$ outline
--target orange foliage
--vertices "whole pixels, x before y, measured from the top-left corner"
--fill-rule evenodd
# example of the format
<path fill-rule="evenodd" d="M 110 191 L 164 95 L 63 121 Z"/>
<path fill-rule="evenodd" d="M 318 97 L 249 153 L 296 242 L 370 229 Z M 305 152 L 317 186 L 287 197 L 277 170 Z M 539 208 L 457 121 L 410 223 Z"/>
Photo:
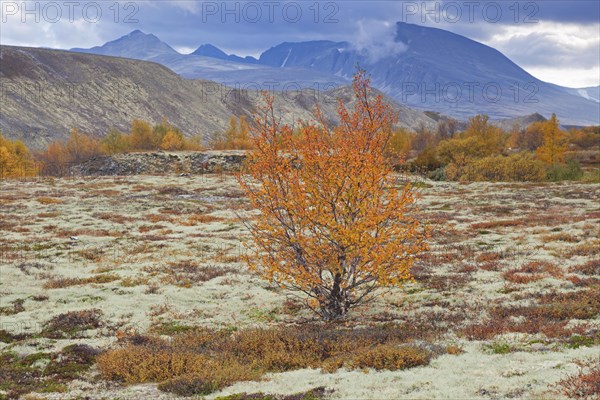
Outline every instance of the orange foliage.
<path fill-rule="evenodd" d="M 84 133 L 80 133 L 76 128 L 72 128 L 70 138 L 64 143 L 57 141 L 52 142 L 45 151 L 37 155 L 43 162 L 47 168 L 52 168 L 66 165 L 70 163 L 76 163 L 85 161 L 92 158 L 103 154 L 102 146 L 98 140 Z"/>
<path fill-rule="evenodd" d="M 139 120 L 132 120 L 131 128 L 131 132 L 129 136 L 129 144 L 131 149 L 136 150 L 149 150 L 156 149 L 158 146 L 153 136 L 152 131 L 150 124 L 145 121 Z"/>
<path fill-rule="evenodd" d="M 369 79 L 359 70 L 354 79 L 353 86 L 357 101 L 353 110 L 348 110 L 341 101 L 338 107 L 339 123 L 334 129 L 327 126 L 318 108 L 315 115 L 319 125 L 304 123 L 297 134 L 287 125 L 281 125 L 274 112 L 273 98 L 265 94 L 266 103 L 250 135 L 255 149 L 249 153 L 245 173 L 238 174 L 238 180 L 253 206 L 262 211 L 256 221 L 248 225 L 256 246 L 247 260 L 251 269 L 259 271 L 263 277 L 286 288 L 303 292 L 308 296 L 308 306 L 326 320 L 341 318 L 353 307 L 373 297 L 375 289 L 382 286 L 398 286 L 411 279 L 410 270 L 415 255 L 427 248 L 425 241 L 428 235 L 412 212 L 416 199 L 409 185 L 398 187 L 391 177 L 391 168 L 386 158 L 386 152 L 391 133 L 391 126 L 396 118 L 381 96 L 372 98 Z"/>
<path fill-rule="evenodd" d="M 542 145 L 543 141 L 543 137 L 542 128 L 545 122 L 538 121 L 531 124 L 525 129 L 517 129 L 513 131 L 509 139 L 509 147 L 513 148 L 517 148 L 523 150 L 528 150 L 533 151 Z"/>
<path fill-rule="evenodd" d="M 7 139 L 0 132 L 0 179 L 6 178 L 23 177 L 35 175 L 36 171 L 34 163 L 28 148 L 20 141 Z"/>
<path fill-rule="evenodd" d="M 563 163 L 565 152 L 568 147 L 568 137 L 566 133 L 559 128 L 559 122 L 554 113 L 549 120 L 544 122 L 542 126 L 543 140 L 543 145 L 536 149 L 536 154 L 537 158 L 547 163 L 552 164 Z"/>
<path fill-rule="evenodd" d="M 230 119 L 229 128 L 223 133 L 218 132 L 213 134 L 210 140 L 211 149 L 220 150 L 246 150 L 251 149 L 252 143 L 249 137 L 249 125 L 244 116 L 241 116 L 236 122 L 236 118 L 232 116 Z"/>
<path fill-rule="evenodd" d="M 402 158 L 405 158 L 407 154 L 411 151 L 412 147 L 412 143 L 415 138 L 415 134 L 404 129 L 396 129 L 392 134 L 390 139 L 389 150 L 390 155 Z"/>
<path fill-rule="evenodd" d="M 183 150 L 185 146 L 185 141 L 183 135 L 174 131 L 169 130 L 165 135 L 161 143 L 160 148 L 164 150 L 171 150 L 169 151 L 178 150 Z"/>
<path fill-rule="evenodd" d="M 591 127 L 585 127 L 578 129 L 571 129 L 569 132 L 569 142 L 582 149 L 589 149 L 600 146 L 600 126 L 593 126 Z"/>

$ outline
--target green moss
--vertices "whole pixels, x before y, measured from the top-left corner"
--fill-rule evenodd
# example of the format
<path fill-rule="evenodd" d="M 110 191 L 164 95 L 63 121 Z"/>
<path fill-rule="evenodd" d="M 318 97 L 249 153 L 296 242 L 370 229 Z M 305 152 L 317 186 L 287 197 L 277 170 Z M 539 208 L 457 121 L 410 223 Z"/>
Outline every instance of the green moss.
<path fill-rule="evenodd" d="M 279 310 L 275 309 L 269 310 L 258 308 L 255 307 L 248 310 L 247 315 L 252 320 L 259 322 L 277 322 L 278 318 L 277 314 Z"/>
<path fill-rule="evenodd" d="M 49 393 L 56 392 L 63 393 L 67 391 L 68 389 L 67 385 L 63 383 L 57 382 L 51 380 L 49 381 L 44 382 L 44 386 L 37 390 L 38 392 L 43 393 Z"/>
<path fill-rule="evenodd" d="M 219 385 L 215 384 L 216 383 L 197 378 L 189 378 L 185 377 L 183 378 L 177 378 L 169 380 L 158 385 L 159 390 L 174 393 L 181 396 L 187 396 L 208 395 L 220 389 Z"/>
<path fill-rule="evenodd" d="M 16 341 L 16 339 L 14 335 L 3 329 L 0 329 L 0 342 L 7 343 L 11 343 L 15 341 Z"/>
<path fill-rule="evenodd" d="M 431 188 L 434 186 L 430 184 L 425 182 L 417 181 L 415 182 L 411 182 L 412 187 L 415 188 Z"/>
<path fill-rule="evenodd" d="M 238 393 L 222 397 L 218 397 L 214 400 L 278 400 L 278 398 L 272 395 L 266 395 L 262 393 L 247 394 L 245 393 Z"/>
<path fill-rule="evenodd" d="M 318 387 L 305 392 L 298 393 L 290 395 L 282 395 L 266 394 L 261 392 L 249 394 L 245 393 L 238 393 L 226 396 L 217 397 L 215 400 L 322 400 L 328 390 L 324 387 Z"/>
<path fill-rule="evenodd" d="M 44 360 L 50 360 L 52 356 L 50 353 L 38 352 L 39 353 L 34 353 L 26 356 L 21 360 L 21 364 L 29 366 L 31 366 L 37 362 L 37 361 Z"/>
<path fill-rule="evenodd" d="M 487 346 L 494 354 L 506 354 L 510 353 L 514 350 L 511 345 L 505 342 L 493 342 L 493 343 Z"/>
<path fill-rule="evenodd" d="M 161 335 L 168 335 L 170 336 L 178 333 L 182 333 L 191 331 L 195 329 L 195 327 L 186 325 L 181 325 L 176 321 L 172 321 L 170 322 L 163 322 L 162 324 L 152 327 L 151 331 L 156 334 Z"/>
<path fill-rule="evenodd" d="M 67 388 L 66 383 L 79 377 L 92 366 L 99 351 L 87 345 L 73 345 L 64 348 L 60 353 L 49 353 L 39 352 L 22 357 L 13 352 L 5 352 L 0 354 L 0 376 L 2 380 L 0 384 L 0 389 L 7 392 L 6 398 L 18 398 L 26 393 L 35 392 L 45 393 L 54 392 L 65 392 Z"/>
<path fill-rule="evenodd" d="M 566 345 L 567 348 L 576 349 L 580 347 L 591 347 L 598 343 L 599 339 L 589 336 L 573 335 L 568 341 Z"/>

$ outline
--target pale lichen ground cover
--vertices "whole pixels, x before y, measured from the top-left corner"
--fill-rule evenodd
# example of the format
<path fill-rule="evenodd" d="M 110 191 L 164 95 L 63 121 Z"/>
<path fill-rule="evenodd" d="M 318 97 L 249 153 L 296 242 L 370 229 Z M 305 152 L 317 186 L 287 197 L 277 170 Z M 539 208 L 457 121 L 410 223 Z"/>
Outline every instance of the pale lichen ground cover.
<path fill-rule="evenodd" d="M 194 326 L 225 328 L 301 323 L 312 315 L 296 308 L 295 300 L 279 288 L 273 287 L 246 270 L 242 258 L 247 233 L 239 217 L 251 217 L 253 213 L 231 174 L 194 176 L 146 176 L 0 181 L 0 319 L 0 328 L 18 339 L 0 341 L 0 351 L 21 354 L 58 351 L 76 342 L 106 350 L 125 334 L 142 333 L 171 334 Z M 415 271 L 416 282 L 395 290 L 350 315 L 349 325 L 431 318 L 450 326 L 438 343 L 462 346 L 463 354 L 438 356 L 428 366 L 399 371 L 339 371 L 331 374 L 309 369 L 269 375 L 261 382 L 241 382 L 209 397 L 242 392 L 295 393 L 323 385 L 334 390 L 331 398 L 413 399 L 558 398 L 550 386 L 576 369 L 575 360 L 599 357 L 599 317 L 570 321 L 570 325 L 584 324 L 593 342 L 577 347 L 564 340 L 550 340 L 542 333 L 505 333 L 484 341 L 467 338 L 461 328 L 480 322 L 492 305 L 525 306 L 544 293 L 599 289 L 598 275 L 580 275 L 575 268 L 599 258 L 600 186 L 574 183 L 543 184 L 509 183 L 462 184 L 429 182 L 418 183 L 422 216 L 432 227 L 431 253 L 418 262 Z M 157 390 L 155 384 L 125 386 L 100 380 L 94 367 L 81 378 L 67 383 L 66 392 L 37 394 L 38 398 L 177 398 Z M 102 310 L 96 327 L 57 335 L 48 332 L 48 320 L 71 311 Z M 527 282 L 517 280 L 528 273 L 517 272 L 515 278 L 505 273 L 533 262 L 545 262 L 548 267 Z"/>

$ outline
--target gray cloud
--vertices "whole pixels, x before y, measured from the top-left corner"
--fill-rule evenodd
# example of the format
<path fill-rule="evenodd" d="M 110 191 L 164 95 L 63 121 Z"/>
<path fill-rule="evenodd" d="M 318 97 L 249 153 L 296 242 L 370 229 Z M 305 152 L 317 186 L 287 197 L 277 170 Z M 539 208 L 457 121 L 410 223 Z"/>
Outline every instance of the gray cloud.
<path fill-rule="evenodd" d="M 600 57 L 600 40 L 597 38 L 589 40 L 581 39 L 580 43 L 567 43 L 558 41 L 550 36 L 550 34 L 542 32 L 533 32 L 526 35 L 516 35 L 497 46 L 502 49 L 509 50 L 512 55 L 512 59 L 519 64 L 525 66 L 545 67 L 546 66 L 577 66 L 581 68 L 591 68 L 598 65 Z"/>
<path fill-rule="evenodd" d="M 360 20 L 358 23 L 358 31 L 352 43 L 357 51 L 365 56 L 372 64 L 386 57 L 395 56 L 401 54 L 407 50 L 407 45 L 401 42 L 396 42 L 395 39 L 396 34 L 395 25 L 387 22 L 372 20 Z"/>
<path fill-rule="evenodd" d="M 165 1 L 145 0 L 132 2 L 124 1 L 117 2 L 119 13 L 115 13 L 114 2 L 79 2 L 72 22 L 63 8 L 63 16 L 58 22 L 34 21 L 29 15 L 25 23 L 21 23 L 21 14 L 7 15 L 6 4 L 21 5 L 22 1 L 4 1 L 2 3 L 3 19 L 0 43 L 63 48 L 96 46 L 123 35 L 135 29 L 153 33 L 174 47 L 193 49 L 204 43 L 211 43 L 227 51 L 243 55 L 255 55 L 284 41 L 300 41 L 324 39 L 354 43 L 357 48 L 370 51 L 372 57 L 378 57 L 388 52 L 399 52 L 403 49 L 389 41 L 377 40 L 386 37 L 379 27 L 401 21 L 445 29 L 493 46 L 521 65 L 542 66 L 550 68 L 578 64 L 598 66 L 598 44 L 590 43 L 582 46 L 580 42 L 594 30 L 597 38 L 600 27 L 600 1 L 517 1 L 516 14 L 514 1 L 342 1 L 323 1 L 319 2 L 293 1 L 272 2 L 262 1 Z M 581 31 L 572 33 L 572 42 L 560 40 L 540 28 L 549 23 L 555 23 L 558 31 L 568 24 L 582 27 Z M 93 22 L 85 19 L 82 10 L 91 3 L 102 5 L 102 18 Z M 27 9 L 42 8 L 52 2 L 27 1 Z M 497 8 L 501 9 L 501 17 L 494 22 Z M 519 35 L 506 35 L 508 29 L 514 29 Z M 506 37 L 499 38 L 499 31 Z M 461 14 L 457 20 L 456 10 Z"/>

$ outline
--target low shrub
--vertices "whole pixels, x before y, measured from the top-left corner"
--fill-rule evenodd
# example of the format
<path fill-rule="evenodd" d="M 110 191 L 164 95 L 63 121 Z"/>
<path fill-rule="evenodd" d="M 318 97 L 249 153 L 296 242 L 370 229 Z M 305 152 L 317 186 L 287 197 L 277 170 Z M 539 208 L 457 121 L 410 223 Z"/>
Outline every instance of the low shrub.
<path fill-rule="evenodd" d="M 578 161 L 576 160 L 571 160 L 566 164 L 555 164 L 548 167 L 547 172 L 547 180 L 551 181 L 578 180 L 583 177 L 584 173 Z"/>
<path fill-rule="evenodd" d="M 44 370 L 44 375 L 54 375 L 66 380 L 75 379 L 90 368 L 94 363 L 100 351 L 97 349 L 84 344 L 74 344 L 63 348 L 61 352 L 52 356 L 51 360 Z"/>
<path fill-rule="evenodd" d="M 165 274 L 162 279 L 163 283 L 177 286 L 187 288 L 191 287 L 195 284 L 201 283 L 235 272 L 235 269 L 227 267 L 218 267 L 214 265 L 202 266 L 198 265 L 194 260 L 185 260 L 181 261 L 168 263 L 165 267 L 145 267 L 144 271 L 152 274 L 161 273 Z"/>
<path fill-rule="evenodd" d="M 52 318 L 43 325 L 41 336 L 54 339 L 71 338 L 84 331 L 91 329 L 96 329 L 102 327 L 103 325 L 101 318 L 103 314 L 101 310 L 97 309 L 74 311 L 60 314 Z"/>
<path fill-rule="evenodd" d="M 429 364 L 432 354 L 425 350 L 412 346 L 403 346 L 399 347 L 394 345 L 387 344 L 383 344 L 369 349 L 365 349 L 357 353 L 351 361 L 350 367 L 355 368 L 372 368 L 378 370 L 399 370 Z M 345 363 L 344 366 L 349 367 Z"/>
<path fill-rule="evenodd" d="M 586 262 L 588 263 L 576 265 L 569 268 L 569 272 L 581 274 L 583 275 L 600 276 L 600 260 L 596 259 L 597 260 L 593 260 Z"/>
<path fill-rule="evenodd" d="M 160 389 L 183 395 L 203 395 L 242 380 L 254 380 L 269 372 L 280 372 L 303 368 L 321 368 L 327 371 L 334 371 L 339 368 L 367 368 L 396 370 L 428 364 L 433 355 L 430 351 L 404 344 L 407 340 L 421 336 L 423 327 L 390 324 L 357 329 L 335 328 L 314 325 L 298 327 L 281 327 L 266 329 L 249 329 L 233 332 L 229 330 L 213 331 L 202 328 L 174 335 L 170 341 L 154 337 L 127 343 L 122 347 L 110 350 L 98 357 L 98 367 L 103 377 L 128 383 L 161 382 Z"/>
<path fill-rule="evenodd" d="M 159 390 L 174 393 L 181 396 L 207 395 L 221 389 L 215 382 L 208 381 L 194 376 L 186 376 L 184 377 L 180 377 L 163 382 L 158 385 Z"/>
<path fill-rule="evenodd" d="M 288 395 L 283 395 L 267 394 L 259 392 L 250 394 L 244 393 L 239 393 L 217 398 L 214 400 L 319 400 L 324 398 L 333 391 L 323 387 L 318 387 L 305 392 Z"/>
<path fill-rule="evenodd" d="M 91 284 L 100 284 L 112 282 L 121 278 L 117 275 L 111 274 L 99 274 L 94 276 L 86 278 L 59 278 L 51 279 L 46 282 L 43 287 L 46 289 L 53 289 L 64 288 L 72 286 Z"/>
<path fill-rule="evenodd" d="M 548 175 L 544 163 L 535 159 L 531 153 L 520 153 L 507 156 L 500 155 L 496 155 L 470 160 L 463 166 L 458 166 L 452 163 L 445 168 L 445 173 L 449 180 L 464 181 L 488 181 L 492 182 L 505 181 L 529 181 L 536 182 L 545 181 Z"/>
<path fill-rule="evenodd" d="M 503 278 L 512 283 L 521 284 L 525 284 L 543 279 L 549 276 L 560 277 L 562 276 L 562 272 L 560 271 L 559 267 L 552 263 L 545 261 L 532 261 L 521 266 L 520 268 L 512 269 L 503 273 Z"/>
<path fill-rule="evenodd" d="M 533 334 L 542 333 L 547 337 L 556 339 L 566 344 L 574 334 L 582 334 L 586 329 L 586 325 L 567 328 L 569 322 L 573 319 L 592 319 L 600 315 L 600 295 L 598 287 L 567 293 L 552 293 L 539 296 L 537 300 L 538 304 L 529 306 L 511 306 L 498 305 L 493 307 L 488 311 L 489 319 L 469 325 L 458 332 L 470 339 L 481 340 L 491 339 L 498 335 L 510 332 L 516 332 Z M 522 317 L 522 322 L 515 322 L 514 317 Z"/>
<path fill-rule="evenodd" d="M 518 269 L 515 269 L 504 272 L 502 276 L 504 279 L 512 283 L 521 284 L 526 284 L 540 280 L 544 278 L 544 276 L 540 274 L 523 273 Z"/>
<path fill-rule="evenodd" d="M 503 341 L 496 341 L 498 342 L 494 342 L 487 346 L 491 351 L 494 354 L 508 354 L 514 351 L 513 347 L 509 344 Z"/>
<path fill-rule="evenodd" d="M 436 181 L 444 181 L 447 179 L 444 166 L 431 171 L 428 175 L 429 179 Z"/>
<path fill-rule="evenodd" d="M 591 319 L 600 315 L 600 288 L 592 288 L 588 290 L 567 293 L 551 294 L 545 295 L 541 297 L 542 304 L 540 307 L 540 312 L 547 313 L 550 317 L 561 320 L 578 319 Z"/>
<path fill-rule="evenodd" d="M 0 388 L 3 392 L 0 397 L 6 399 L 29 398 L 22 395 L 31 392 L 46 393 L 67 391 L 67 383 L 80 377 L 92 367 L 99 350 L 86 345 L 72 345 L 64 348 L 58 353 L 48 353 L 42 352 L 21 356 L 11 352 L 0 352 Z"/>
<path fill-rule="evenodd" d="M 579 369 L 578 373 L 568 376 L 560 381 L 555 386 L 555 392 L 571 399 L 575 399 L 590 400 L 597 399 L 600 392 L 600 365 L 597 359 L 592 359 L 590 360 L 577 362 Z"/>

